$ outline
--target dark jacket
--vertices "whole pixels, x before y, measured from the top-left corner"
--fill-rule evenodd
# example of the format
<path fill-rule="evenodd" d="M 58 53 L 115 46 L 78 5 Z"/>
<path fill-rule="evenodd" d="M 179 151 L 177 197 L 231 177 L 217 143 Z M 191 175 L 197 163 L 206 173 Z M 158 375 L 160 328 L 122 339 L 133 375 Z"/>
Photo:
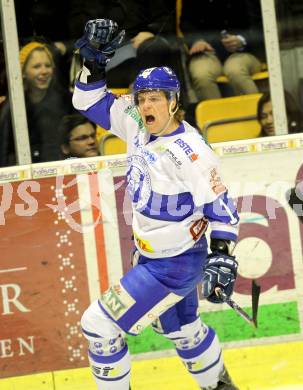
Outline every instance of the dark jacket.
<path fill-rule="evenodd" d="M 182 11 L 180 23 L 181 30 L 185 37 L 186 42 L 190 47 L 197 39 L 203 39 L 208 42 L 214 47 L 219 58 L 223 61 L 229 54 L 221 43 L 221 31 L 224 30 L 231 34 L 243 36 L 247 43 L 244 50 L 257 56 L 260 60 L 265 61 L 265 50 L 260 1 L 244 0 L 186 0 L 182 2 Z"/>
<path fill-rule="evenodd" d="M 59 149 L 59 145 L 60 141 L 58 131 L 59 123 L 64 115 L 70 114 L 73 111 L 71 101 L 71 96 L 55 86 L 51 86 L 43 100 L 39 103 L 31 104 L 25 95 L 26 105 L 26 110 L 31 151 L 32 158 L 32 162 L 43 162 L 60 160 Z M 2 108 L 0 114 L 0 167 L 15 165 L 16 161 L 14 147 L 12 125 L 9 103 L 7 100 Z"/>
<path fill-rule="evenodd" d="M 158 34 L 167 36 L 175 32 L 176 28 L 175 9 L 175 1 L 167 0 L 168 1 L 158 0 L 119 0 L 120 6 L 123 11 L 122 18 L 116 21 L 126 30 L 126 39 L 132 38 L 140 32 L 143 31 L 148 31 L 158 35 Z"/>
<path fill-rule="evenodd" d="M 70 4 L 69 0 L 22 0 L 15 0 L 14 2 L 15 6 L 18 35 L 20 39 L 33 37 L 34 36 L 42 36 L 52 41 L 62 41 L 69 38 L 69 33 L 67 28 L 67 23 Z"/>
<path fill-rule="evenodd" d="M 120 28 L 126 29 L 126 34 L 125 41 L 132 38 L 140 32 L 145 31 L 151 32 L 155 34 L 170 34 L 175 32 L 175 0 L 102 0 L 70 0 L 71 5 L 69 19 L 69 29 L 75 36 L 75 31 L 78 37 L 82 35 L 84 26 L 89 19 L 104 18 L 109 18 L 117 22 Z"/>

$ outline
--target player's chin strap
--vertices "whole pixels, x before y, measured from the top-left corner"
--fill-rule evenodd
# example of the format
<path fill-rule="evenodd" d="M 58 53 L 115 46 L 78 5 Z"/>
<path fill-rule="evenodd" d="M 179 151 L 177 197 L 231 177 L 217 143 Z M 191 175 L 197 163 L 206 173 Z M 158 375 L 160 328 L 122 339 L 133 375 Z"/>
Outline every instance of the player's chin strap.
<path fill-rule="evenodd" d="M 163 135 L 171 123 L 171 122 L 173 119 L 175 114 L 178 110 L 178 104 L 176 101 L 176 106 L 173 110 L 174 101 L 171 101 L 169 105 L 169 109 L 168 111 L 170 116 L 168 120 L 164 126 L 159 132 L 155 133 L 152 134 L 156 136 L 158 136 L 156 137 Z"/>

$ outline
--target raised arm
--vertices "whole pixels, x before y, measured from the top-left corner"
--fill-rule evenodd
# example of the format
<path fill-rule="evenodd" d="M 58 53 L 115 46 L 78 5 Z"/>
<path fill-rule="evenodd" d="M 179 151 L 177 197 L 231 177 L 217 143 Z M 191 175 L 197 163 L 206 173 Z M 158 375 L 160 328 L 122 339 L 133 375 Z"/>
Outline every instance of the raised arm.
<path fill-rule="evenodd" d="M 110 110 L 115 100 L 115 96 L 107 91 L 105 77 L 105 69 L 106 65 L 114 55 L 116 50 L 122 42 L 125 34 L 124 30 L 119 31 L 117 23 L 108 19 L 95 19 L 87 22 L 85 27 L 84 34 L 76 43 L 75 46 L 84 60 L 82 68 L 76 80 L 73 98 L 73 103 L 74 107 L 91 120 L 96 123 L 107 129 L 111 128 Z"/>

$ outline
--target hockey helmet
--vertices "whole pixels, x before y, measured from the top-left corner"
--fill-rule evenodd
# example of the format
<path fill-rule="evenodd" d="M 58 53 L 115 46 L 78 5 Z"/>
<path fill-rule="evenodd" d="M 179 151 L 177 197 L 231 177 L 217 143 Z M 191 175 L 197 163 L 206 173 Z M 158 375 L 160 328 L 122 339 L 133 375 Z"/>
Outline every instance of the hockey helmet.
<path fill-rule="evenodd" d="M 162 90 L 162 91 L 179 95 L 180 89 L 180 84 L 178 79 L 176 75 L 171 68 L 167 67 L 153 67 L 141 71 L 138 75 L 134 82 L 133 87 L 133 92 L 135 96 L 140 92 L 151 90 Z"/>

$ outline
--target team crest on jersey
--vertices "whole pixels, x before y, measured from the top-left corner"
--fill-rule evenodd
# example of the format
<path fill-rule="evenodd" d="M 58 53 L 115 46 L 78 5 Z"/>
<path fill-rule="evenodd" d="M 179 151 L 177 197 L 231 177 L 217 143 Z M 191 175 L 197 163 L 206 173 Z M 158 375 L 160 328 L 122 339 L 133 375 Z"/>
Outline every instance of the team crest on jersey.
<path fill-rule="evenodd" d="M 144 209 L 151 195 L 151 181 L 146 161 L 143 157 L 136 155 L 128 158 L 129 168 L 127 174 L 127 189 L 131 197 L 132 201 L 138 211 L 139 210 Z"/>

